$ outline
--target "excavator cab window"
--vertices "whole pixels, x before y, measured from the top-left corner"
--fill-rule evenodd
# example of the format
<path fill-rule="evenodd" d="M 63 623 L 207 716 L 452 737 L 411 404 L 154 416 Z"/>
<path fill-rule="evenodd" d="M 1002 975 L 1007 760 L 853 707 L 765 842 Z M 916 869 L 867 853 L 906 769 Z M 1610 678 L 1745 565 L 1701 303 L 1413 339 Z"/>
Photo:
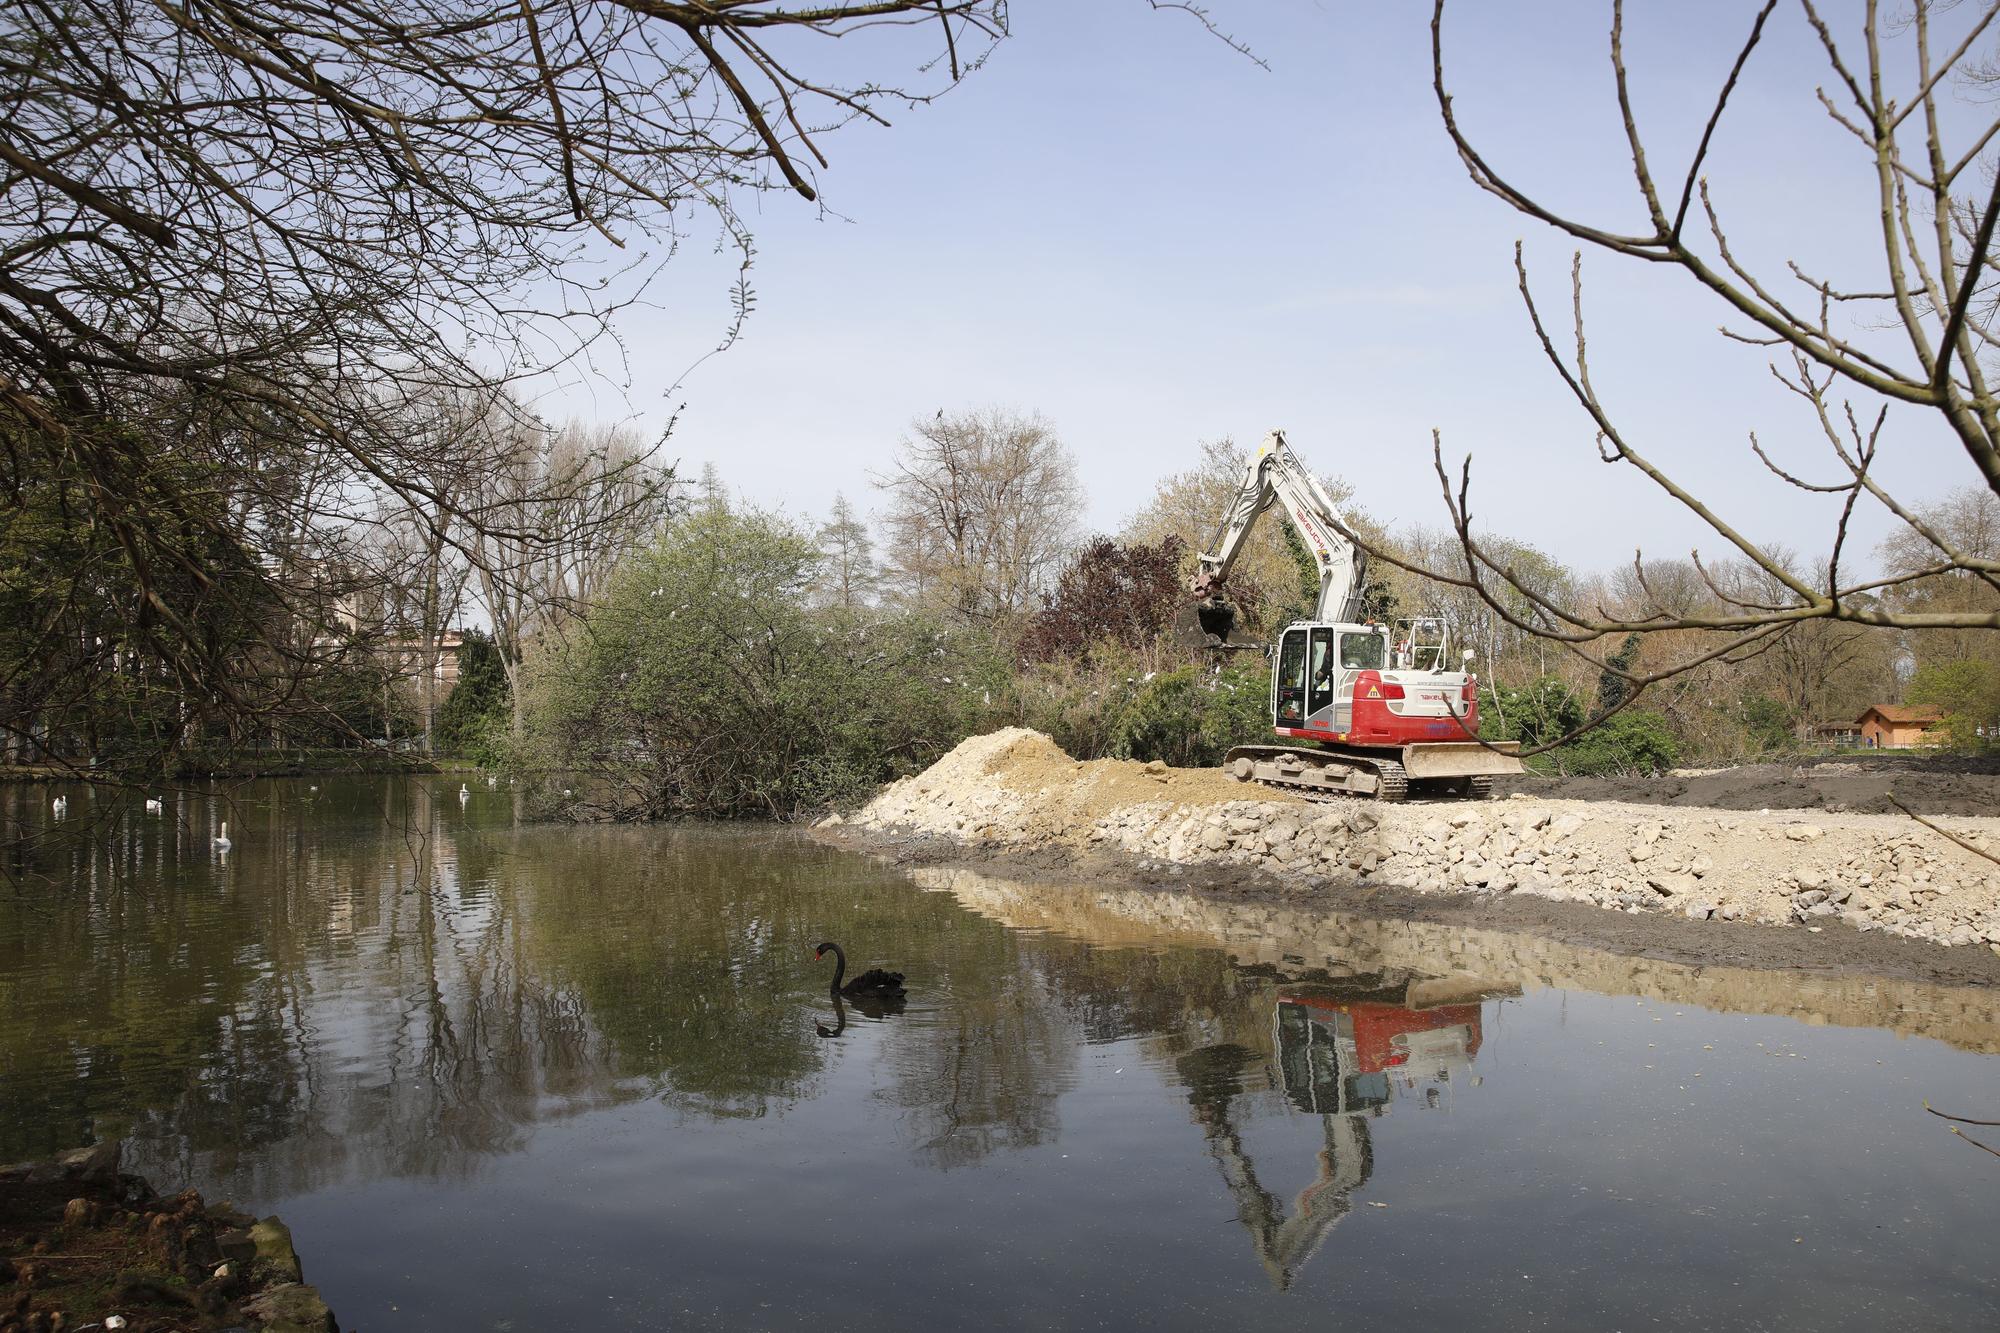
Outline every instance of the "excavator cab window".
<path fill-rule="evenodd" d="M 1311 633 L 1311 667 L 1307 709 L 1308 718 L 1334 702 L 1336 675 L 1334 668 L 1334 633 L 1326 629 L 1313 629 Z"/>
<path fill-rule="evenodd" d="M 1286 631 L 1281 641 L 1275 691 L 1275 719 L 1278 726 L 1301 726 L 1305 718 L 1307 641 L 1306 630 Z"/>
<path fill-rule="evenodd" d="M 1342 636 L 1341 649 L 1341 665 L 1344 670 L 1381 670 L 1384 663 L 1384 647 L 1382 638 L 1377 634 L 1351 633 Z"/>

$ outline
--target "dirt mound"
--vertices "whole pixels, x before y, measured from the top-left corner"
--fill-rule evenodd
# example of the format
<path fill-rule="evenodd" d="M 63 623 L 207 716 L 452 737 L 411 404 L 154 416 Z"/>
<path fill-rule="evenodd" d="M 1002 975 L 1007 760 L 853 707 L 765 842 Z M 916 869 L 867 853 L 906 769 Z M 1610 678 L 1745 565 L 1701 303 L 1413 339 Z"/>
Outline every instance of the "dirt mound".
<path fill-rule="evenodd" d="M 1078 838 L 1110 813 L 1136 806 L 1204 808 L 1249 798 L 1290 803 L 1293 798 L 1240 784 L 1213 769 L 1172 769 L 1163 764 L 1116 760 L 1079 761 L 1070 757 L 1041 733 L 1017 727 L 967 739 L 923 773 L 891 784 L 857 818 L 878 826 L 902 826 L 955 837 L 1038 843 Z"/>
<path fill-rule="evenodd" d="M 1917 813 L 1978 816 L 2000 813 L 2000 759 L 1941 756 L 1867 755 L 1795 764 L 1764 763 L 1702 772 L 1680 772 L 1651 777 L 1545 777 L 1529 775 L 1499 781 L 1496 789 L 1547 798 L 1739 810 L 1824 810 L 1829 812 L 1895 813 L 1892 796 Z"/>
<path fill-rule="evenodd" d="M 1166 801 L 1178 805 L 1205 807 L 1248 798 L 1291 798 L 1259 788 L 1249 788 L 1216 769 L 1176 769 L 1159 762 L 1147 763 L 1110 759 L 1078 762 L 1040 733 L 1016 728 L 1018 736 L 985 761 L 985 774 L 1017 791 L 1048 797 L 1060 795 L 1066 811 L 1081 827 L 1091 824 L 1114 810 L 1149 802 Z"/>

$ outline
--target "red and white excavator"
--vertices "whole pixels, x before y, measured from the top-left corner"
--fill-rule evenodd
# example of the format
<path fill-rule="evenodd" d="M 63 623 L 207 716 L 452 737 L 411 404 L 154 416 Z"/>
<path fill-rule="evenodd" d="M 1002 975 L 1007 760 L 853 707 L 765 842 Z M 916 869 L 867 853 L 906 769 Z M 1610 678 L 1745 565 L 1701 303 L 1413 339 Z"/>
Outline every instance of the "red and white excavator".
<path fill-rule="evenodd" d="M 1305 744 L 1238 746 L 1227 753 L 1223 766 L 1234 777 L 1311 795 L 1347 794 L 1396 801 L 1414 793 L 1485 799 L 1494 776 L 1524 771 L 1514 742 L 1480 743 L 1476 677 L 1469 670 L 1471 651 L 1454 664 L 1443 621 L 1418 618 L 1391 626 L 1358 620 L 1366 557 L 1343 533 L 1344 524 L 1321 483 L 1289 450 L 1282 431 L 1272 431 L 1249 463 L 1212 551 L 1201 554 L 1189 588 L 1200 600 L 1196 610 L 1202 628 L 1226 644 L 1235 613 L 1221 592 L 1257 518 L 1276 503 L 1318 563 L 1320 590 L 1312 620 L 1295 622 L 1281 631 L 1273 658 L 1271 715 L 1277 734 Z"/>

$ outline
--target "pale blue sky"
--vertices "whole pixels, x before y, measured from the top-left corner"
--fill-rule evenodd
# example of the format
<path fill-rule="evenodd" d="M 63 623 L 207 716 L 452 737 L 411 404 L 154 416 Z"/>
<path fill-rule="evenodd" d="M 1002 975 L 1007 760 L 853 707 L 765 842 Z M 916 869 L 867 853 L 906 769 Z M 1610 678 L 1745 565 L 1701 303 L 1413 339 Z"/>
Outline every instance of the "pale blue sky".
<path fill-rule="evenodd" d="M 766 196 L 756 227 L 758 307 L 739 346 L 695 369 L 677 396 L 687 405 L 670 451 L 693 470 L 712 460 L 737 492 L 802 513 L 822 513 L 836 491 L 871 509 L 870 473 L 883 469 L 911 417 L 988 403 L 1042 412 L 1078 455 L 1094 527 L 1111 531 L 1210 436 L 1254 440 L 1281 425 L 1310 465 L 1351 480 L 1368 510 L 1392 521 L 1442 522 L 1428 450 L 1436 426 L 1451 456 L 1474 453 L 1477 508 L 1485 523 L 1586 568 L 1722 545 L 1631 471 L 1594 462 L 1590 426 L 1533 344 L 1514 284 L 1512 244 L 1524 236 L 1546 313 L 1567 329 L 1569 244 L 1474 188 L 1445 138 L 1430 89 L 1427 3 L 1212 0 L 1217 19 L 1270 61 L 1268 72 L 1233 54 L 1180 14 L 1150 14 L 1141 0 L 1016 0 L 1013 36 L 966 85 L 882 130 L 858 126 L 826 138 L 825 217 L 796 196 Z M 1747 431 L 1800 471 L 1831 480 L 1832 467 L 1805 407 L 1770 380 L 1762 351 L 1721 340 L 1722 304 L 1681 276 L 1606 255 L 1585 254 L 1593 376 L 1633 440 L 1754 534 L 1818 552 L 1835 507 L 1772 480 L 1748 453 Z M 1447 54 L 1462 120 L 1499 169 L 1575 214 L 1636 231 L 1643 218 L 1616 118 L 1606 50 L 1609 3 L 1460 1 L 1447 20 Z M 1863 288 L 1882 285 L 1868 162 L 1813 101 L 1828 72 L 1795 6 L 1781 6 L 1711 157 L 1709 173 L 1738 252 L 1778 280 L 1788 256 Z M 1654 170 L 1675 183 L 1755 8 L 1746 3 L 1631 3 L 1627 44 Z M 569 392 L 547 408 L 665 421 L 664 389 L 725 327 L 729 265 L 691 246 L 622 328 L 631 356 L 633 386 Z M 1972 470 L 1917 408 L 1893 409 L 1888 480 L 1919 501 L 1972 481 Z M 1887 529 L 1873 513 L 1860 524 L 1867 546 Z M 1852 24 L 1860 6 L 1828 2 L 1837 23 Z"/>

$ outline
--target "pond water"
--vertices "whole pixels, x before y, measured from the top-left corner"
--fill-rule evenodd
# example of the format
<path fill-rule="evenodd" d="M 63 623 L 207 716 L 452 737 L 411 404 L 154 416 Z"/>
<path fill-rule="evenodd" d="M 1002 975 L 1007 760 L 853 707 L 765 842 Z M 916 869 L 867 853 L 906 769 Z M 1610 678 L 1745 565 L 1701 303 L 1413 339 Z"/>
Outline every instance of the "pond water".
<path fill-rule="evenodd" d="M 1543 941 L 1089 887 L 1023 887 L 968 874 L 904 873 L 772 828 L 578 828 L 523 822 L 513 794 L 451 779 L 270 781 L 170 801 L 158 816 L 75 789 L 60 834 L 17 856 L 0 894 L 0 1161 L 123 1136 L 136 1170 L 285 1217 L 313 1280 L 347 1326 L 369 1329 L 1129 1327 L 1974 1328 L 2000 1323 L 2000 1166 L 1921 1107 L 2000 1120 L 2000 997 L 1975 991 L 1631 962 Z M 910 976 L 901 1013 L 835 1012 L 811 947 L 826 938 Z M 18 786 L 0 797 L 31 824 L 47 810 L 48 791 Z M 225 818 L 235 845 L 224 855 L 210 841 Z"/>

